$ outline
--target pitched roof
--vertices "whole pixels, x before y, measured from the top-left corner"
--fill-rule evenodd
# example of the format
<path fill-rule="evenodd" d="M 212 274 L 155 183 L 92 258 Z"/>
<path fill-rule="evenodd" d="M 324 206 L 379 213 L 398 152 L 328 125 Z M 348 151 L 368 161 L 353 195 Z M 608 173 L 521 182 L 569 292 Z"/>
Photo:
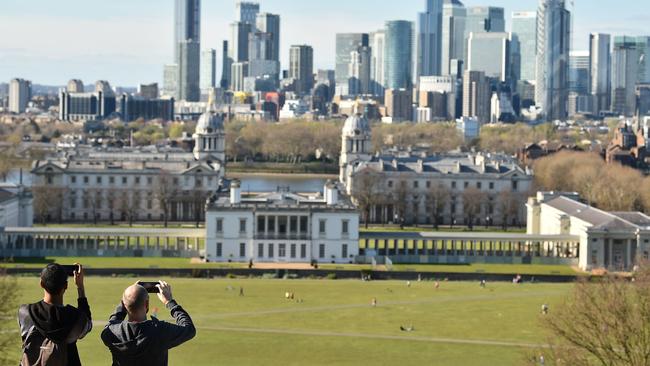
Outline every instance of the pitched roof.
<path fill-rule="evenodd" d="M 593 207 L 588 205 L 563 196 L 559 196 L 549 201 L 544 203 L 570 216 L 575 217 L 590 224 L 594 229 L 603 230 L 636 230 L 640 226 L 635 222 L 640 222 L 640 218 L 638 217 L 636 212 L 618 213 L 610 213 Z M 635 221 L 627 220 L 634 217 Z"/>

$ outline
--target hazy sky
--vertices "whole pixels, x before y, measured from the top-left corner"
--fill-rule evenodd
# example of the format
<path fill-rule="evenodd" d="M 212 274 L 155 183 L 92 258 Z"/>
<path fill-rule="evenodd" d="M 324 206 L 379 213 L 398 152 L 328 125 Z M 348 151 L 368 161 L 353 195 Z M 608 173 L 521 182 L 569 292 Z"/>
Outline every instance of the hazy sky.
<path fill-rule="evenodd" d="M 164 63 L 172 63 L 173 41 L 173 0 L 2 0 L 0 15 L 0 81 L 7 81 L 14 77 L 23 77 L 39 84 L 62 85 L 72 78 L 81 78 L 87 85 L 99 79 L 108 79 L 112 85 L 134 86 L 141 82 L 161 82 Z M 415 20 L 416 15 L 424 6 L 424 0 L 260 0 L 261 11 L 281 14 L 281 39 L 283 68 L 287 65 L 288 49 L 291 44 L 309 44 L 314 46 L 315 68 L 334 68 L 335 32 L 368 32 L 381 28 L 385 21 L 398 19 Z M 587 49 L 588 32 L 603 32 L 634 35 L 650 34 L 650 7 L 647 0 L 575 0 L 574 19 L 574 50 Z M 220 50 L 222 40 L 229 38 L 228 23 L 234 20 L 234 0 L 202 0 L 202 48 L 213 48 Z M 489 5 L 506 7 L 508 29 L 511 11 L 536 10 L 537 0 L 463 0 L 466 5 Z M 221 52 L 217 60 L 221 63 Z"/>

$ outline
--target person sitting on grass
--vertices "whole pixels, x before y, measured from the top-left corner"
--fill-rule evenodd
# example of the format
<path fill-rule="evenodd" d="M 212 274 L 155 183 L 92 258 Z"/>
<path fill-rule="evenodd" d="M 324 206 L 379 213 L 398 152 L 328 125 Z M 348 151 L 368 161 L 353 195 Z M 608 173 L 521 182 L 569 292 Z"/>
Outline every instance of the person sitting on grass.
<path fill-rule="evenodd" d="M 37 303 L 21 306 L 18 313 L 18 319 L 23 345 L 23 351 L 20 366 L 37 365 L 63 365 L 76 366 L 81 364 L 76 343 L 92 330 L 92 322 L 90 308 L 85 293 L 82 265 L 77 264 L 73 275 L 78 294 L 77 308 L 70 305 L 64 305 L 64 295 L 68 286 L 68 273 L 63 266 L 53 263 L 43 269 L 40 276 L 40 285 L 44 292 L 43 300 Z"/>
<path fill-rule="evenodd" d="M 115 313 L 110 316 L 109 321 L 101 335 L 102 340 L 111 352 L 114 366 L 121 366 L 130 365 L 139 366 L 144 365 L 151 366 L 168 365 L 168 350 L 192 339 L 196 334 L 196 330 L 189 315 L 173 298 L 170 285 L 161 280 L 158 285 L 158 297 L 165 306 L 169 309 L 176 324 L 167 323 L 154 318 L 147 320 L 147 314 L 149 310 L 149 296 L 146 289 L 137 283 L 129 287 L 124 291 L 121 302 L 117 307 Z"/>

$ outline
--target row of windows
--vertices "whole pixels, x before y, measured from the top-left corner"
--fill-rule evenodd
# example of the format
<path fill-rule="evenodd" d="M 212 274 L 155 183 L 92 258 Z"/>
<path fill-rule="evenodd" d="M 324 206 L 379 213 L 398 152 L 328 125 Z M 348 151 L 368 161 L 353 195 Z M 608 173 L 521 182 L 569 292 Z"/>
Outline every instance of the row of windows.
<path fill-rule="evenodd" d="M 110 184 L 115 184 L 119 182 L 123 185 L 127 185 L 129 182 L 129 177 L 125 176 L 118 177 L 114 176 L 108 176 L 106 180 L 104 178 L 104 176 L 95 176 L 94 183 L 97 184 L 102 184 L 106 181 Z M 132 179 L 133 184 L 142 184 L 146 182 L 147 185 L 153 185 L 153 177 L 141 177 L 137 176 Z M 88 176 L 79 177 L 79 180 L 86 185 L 90 184 L 92 179 Z M 199 177 L 195 177 L 195 184 L 199 186 L 203 185 L 203 179 Z M 71 184 L 76 184 L 78 180 L 77 176 L 71 176 L 70 178 Z M 179 185 L 180 182 L 178 177 L 174 177 L 172 181 L 173 185 Z M 53 177 L 49 175 L 46 178 L 48 184 L 52 184 Z M 190 177 L 184 177 L 184 184 L 190 184 Z M 208 185 L 213 182 L 213 177 L 207 177 Z"/>
<path fill-rule="evenodd" d="M 257 258 L 275 258 L 275 245 L 271 243 L 266 245 L 263 243 L 259 243 L 257 250 Z M 307 244 L 300 244 L 300 247 L 296 244 L 289 244 L 289 258 L 297 258 L 298 254 L 297 251 L 299 248 L 299 257 L 304 260 L 307 256 Z M 278 258 L 287 258 L 287 244 L 277 244 L 278 254 Z M 239 248 L 239 258 L 246 258 L 246 243 L 240 243 Z M 223 255 L 223 243 L 216 243 L 216 257 L 221 258 Z M 341 249 L 341 258 L 348 258 L 348 244 L 342 244 Z M 319 244 L 319 258 L 324 259 L 325 257 L 325 244 Z"/>
<path fill-rule="evenodd" d="M 287 232 L 287 216 L 281 216 L 278 218 L 284 218 L 284 220 L 279 220 L 278 229 L 280 234 L 283 234 Z M 223 218 L 216 218 L 216 234 L 223 234 L 224 226 Z M 243 234 L 247 232 L 247 219 L 243 218 L 239 218 L 239 232 Z M 327 219 L 319 219 L 319 234 L 326 234 Z M 341 220 L 341 232 L 345 235 L 349 234 L 349 220 Z M 307 232 L 307 217 L 300 217 L 300 232 Z M 267 220 L 268 226 L 265 228 L 269 231 L 275 231 L 275 220 Z M 288 221 L 291 225 L 292 229 L 296 227 L 298 221 L 296 217 L 291 217 L 291 219 L 296 219 Z M 259 229 L 260 221 L 258 217 L 258 232 L 265 232 Z M 295 233 L 295 230 L 291 231 Z"/>
<path fill-rule="evenodd" d="M 412 188 L 416 189 L 420 189 L 420 181 L 417 180 L 412 182 Z M 451 189 L 457 189 L 459 185 L 457 181 L 451 181 Z M 495 190 L 495 182 L 488 182 L 488 190 Z M 475 182 L 475 188 L 479 189 L 483 189 L 483 182 Z M 511 184 L 513 190 L 517 190 L 518 186 L 518 181 L 512 181 Z M 464 189 L 470 189 L 470 182 L 466 181 L 462 184 Z M 390 180 L 386 182 L 389 189 L 394 187 L 394 182 Z M 426 181 L 426 189 L 431 188 L 432 181 Z M 405 181 L 401 181 L 401 187 L 406 189 L 407 182 Z"/>

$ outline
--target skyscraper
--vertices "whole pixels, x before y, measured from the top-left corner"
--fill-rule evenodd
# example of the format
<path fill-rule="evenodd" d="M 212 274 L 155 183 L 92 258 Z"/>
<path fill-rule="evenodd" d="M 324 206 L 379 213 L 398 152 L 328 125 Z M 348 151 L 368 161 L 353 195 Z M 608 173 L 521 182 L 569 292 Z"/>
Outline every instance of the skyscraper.
<path fill-rule="evenodd" d="M 220 84 L 221 89 L 227 89 L 230 87 L 231 77 L 231 68 L 233 61 L 229 54 L 229 45 L 228 41 L 224 40 L 222 48 L 222 74 Z"/>
<path fill-rule="evenodd" d="M 23 79 L 17 78 L 11 80 L 9 84 L 9 111 L 15 113 L 21 113 L 25 112 L 32 95 L 32 86 L 30 81 Z"/>
<path fill-rule="evenodd" d="M 290 56 L 289 77 L 296 80 L 296 92 L 300 95 L 306 95 L 313 87 L 313 82 L 314 78 L 313 73 L 313 48 L 308 45 L 293 45 L 290 49 Z"/>
<path fill-rule="evenodd" d="M 201 16 L 200 5 L 200 0 L 176 0 L 175 5 L 175 63 L 179 66 L 178 77 L 177 97 L 182 100 L 194 101 L 198 101 L 200 97 L 200 25 Z"/>
<path fill-rule="evenodd" d="M 540 0 L 537 15 L 538 19 L 537 40 L 537 56 L 535 102 L 541 108 L 546 120 L 564 120 L 567 116 L 567 109 L 569 78 L 569 57 L 571 37 L 571 28 L 570 13 L 565 6 L 565 0 Z"/>
<path fill-rule="evenodd" d="M 336 33 L 336 66 L 335 70 L 336 84 L 336 95 L 347 95 L 348 93 L 349 65 L 351 60 L 351 53 L 360 47 L 369 46 L 369 37 L 367 33 Z"/>
<path fill-rule="evenodd" d="M 441 75 L 449 75 L 451 60 L 464 60 L 465 36 L 465 25 L 467 14 L 467 10 L 461 1 L 457 0 L 445 0 L 443 6 L 442 23 L 441 58 Z"/>
<path fill-rule="evenodd" d="M 635 111 L 635 105 L 636 101 L 635 90 L 636 84 L 639 78 L 639 62 L 640 58 L 637 41 L 636 37 L 618 36 L 614 38 L 614 43 L 612 55 L 612 110 L 617 113 L 627 116 L 632 116 Z"/>
<path fill-rule="evenodd" d="M 590 71 L 590 56 L 589 51 L 571 51 L 570 56 L 569 69 L 570 67 L 569 87 L 569 91 L 581 95 L 586 95 L 589 93 Z"/>
<path fill-rule="evenodd" d="M 482 6 L 475 6 L 467 8 L 467 15 L 465 27 L 465 38 L 469 37 L 469 33 L 492 32 L 505 32 L 505 26 L 504 9 L 500 7 Z"/>
<path fill-rule="evenodd" d="M 441 70 L 442 22 L 443 0 L 425 0 L 426 4 L 426 12 L 422 12 L 418 14 L 417 24 L 415 72 L 416 80 L 421 76 L 440 75 Z"/>
<path fill-rule="evenodd" d="M 178 98 L 179 76 L 179 69 L 178 64 L 168 64 L 164 65 L 163 88 L 163 95 L 169 97 Z"/>
<path fill-rule="evenodd" d="M 637 48 L 639 55 L 639 60 L 638 83 L 646 83 L 650 82 L 650 63 L 647 59 L 650 55 L 650 36 L 638 36 L 637 39 Z"/>
<path fill-rule="evenodd" d="M 259 12 L 260 8 L 259 3 L 252 2 L 246 1 L 237 1 L 235 5 L 236 11 L 236 21 L 249 24 L 255 27 L 256 21 L 256 17 Z"/>
<path fill-rule="evenodd" d="M 480 123 L 486 123 L 490 121 L 491 103 L 491 89 L 489 79 L 485 77 L 485 73 L 481 71 L 466 71 L 463 78 L 463 108 L 462 117 L 477 117 Z"/>
<path fill-rule="evenodd" d="M 383 29 L 370 34 L 371 60 L 370 70 L 371 76 L 371 93 L 380 96 L 384 95 L 384 85 L 385 79 L 384 64 L 385 42 L 385 33 Z"/>
<path fill-rule="evenodd" d="M 496 79 L 502 82 L 511 81 L 510 40 L 510 33 L 498 32 L 500 33 L 470 33 L 468 40 L 468 57 L 467 70 L 476 71 L 483 71 L 487 77 Z"/>
<path fill-rule="evenodd" d="M 72 79 L 68 82 L 66 90 L 71 93 L 83 93 L 84 91 L 84 86 L 82 81 L 78 79 Z"/>
<path fill-rule="evenodd" d="M 258 32 L 262 32 L 268 34 L 270 41 L 268 49 L 268 60 L 280 61 L 280 16 L 275 14 L 265 13 L 257 14 L 256 21 L 256 27 Z"/>
<path fill-rule="evenodd" d="M 351 61 L 349 67 L 349 72 L 350 76 L 349 81 L 349 95 L 369 94 L 371 91 L 371 47 L 363 46 L 352 52 L 351 57 Z"/>
<path fill-rule="evenodd" d="M 609 110 L 611 106 L 611 38 L 609 34 L 602 34 L 592 33 L 590 36 L 590 49 L 589 53 L 590 57 L 590 93 L 594 99 L 594 112 L 598 113 L 605 110 Z"/>
<path fill-rule="evenodd" d="M 517 52 L 519 56 L 519 64 L 518 70 L 513 71 L 518 80 L 522 80 L 531 82 L 536 79 L 536 55 L 537 33 L 537 16 L 535 12 L 514 12 L 512 15 L 512 32 L 518 42 Z"/>
<path fill-rule="evenodd" d="M 412 88 L 412 68 L 413 64 L 412 59 L 413 54 L 412 50 L 413 38 L 413 23 L 405 20 L 398 20 L 394 21 L 387 21 L 385 25 L 386 38 L 384 63 L 385 65 L 385 88 L 390 89 Z"/>
<path fill-rule="evenodd" d="M 249 35 L 252 29 L 252 25 L 249 23 L 241 22 L 237 21 L 230 24 L 231 36 L 231 40 L 229 43 L 229 58 L 234 62 L 245 62 L 249 60 Z"/>
<path fill-rule="evenodd" d="M 202 91 L 207 91 L 212 88 L 216 87 L 216 49 L 207 49 L 202 51 L 201 58 L 200 86 Z"/>

